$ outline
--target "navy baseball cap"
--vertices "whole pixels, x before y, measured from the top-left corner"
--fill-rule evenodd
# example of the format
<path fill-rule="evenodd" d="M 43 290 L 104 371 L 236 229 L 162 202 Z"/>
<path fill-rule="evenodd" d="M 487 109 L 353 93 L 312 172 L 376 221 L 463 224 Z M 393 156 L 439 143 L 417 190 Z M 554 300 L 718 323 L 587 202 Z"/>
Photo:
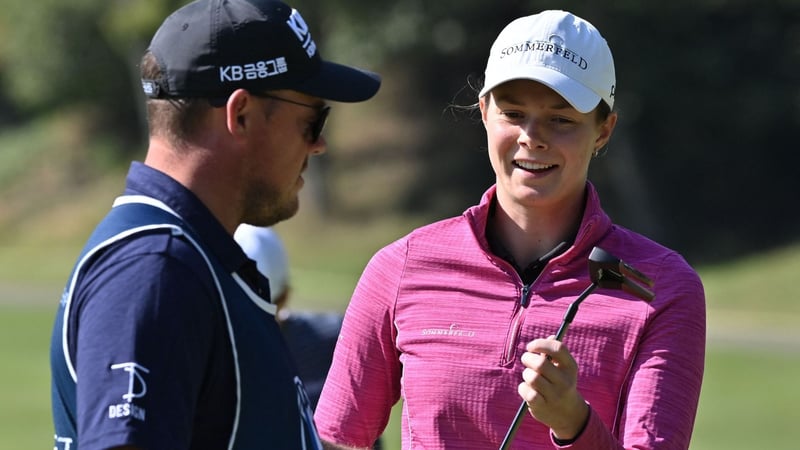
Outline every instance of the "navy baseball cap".
<path fill-rule="evenodd" d="M 141 79 L 145 95 L 150 98 L 225 98 L 237 89 L 260 91 L 287 89 L 330 100 L 342 102 L 361 102 L 374 96 L 381 84 L 380 76 L 372 72 L 323 60 L 308 26 L 298 11 L 279 1 L 269 0 L 197 0 L 182 7 L 167 17 L 154 36 L 148 49 L 155 57 L 161 69 L 161 79 Z"/>

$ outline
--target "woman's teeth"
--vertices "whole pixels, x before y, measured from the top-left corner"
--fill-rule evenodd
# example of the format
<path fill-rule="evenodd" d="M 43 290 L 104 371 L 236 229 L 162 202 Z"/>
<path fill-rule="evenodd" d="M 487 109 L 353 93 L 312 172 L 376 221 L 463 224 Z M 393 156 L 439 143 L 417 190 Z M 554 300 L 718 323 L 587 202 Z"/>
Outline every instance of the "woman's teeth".
<path fill-rule="evenodd" d="M 519 167 L 523 169 L 530 170 L 544 170 L 549 169 L 555 167 L 555 165 L 535 163 L 522 161 L 515 161 L 514 164 Z"/>

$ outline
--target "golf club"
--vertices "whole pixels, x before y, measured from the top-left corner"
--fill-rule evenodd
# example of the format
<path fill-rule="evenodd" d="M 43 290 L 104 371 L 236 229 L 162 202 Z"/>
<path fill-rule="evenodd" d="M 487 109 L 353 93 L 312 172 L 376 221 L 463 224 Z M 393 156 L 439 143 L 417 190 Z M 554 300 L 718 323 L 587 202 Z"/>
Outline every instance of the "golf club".
<path fill-rule="evenodd" d="M 555 337 L 556 341 L 561 341 L 574 318 L 582 301 L 598 287 L 621 290 L 629 293 L 646 302 L 652 301 L 655 295 L 641 283 L 650 288 L 654 285 L 652 280 L 628 264 L 599 247 L 594 247 L 589 255 L 588 266 L 591 283 L 569 306 Z M 508 450 L 525 414 L 527 403 L 523 400 L 509 429 L 501 445 L 500 450 Z"/>

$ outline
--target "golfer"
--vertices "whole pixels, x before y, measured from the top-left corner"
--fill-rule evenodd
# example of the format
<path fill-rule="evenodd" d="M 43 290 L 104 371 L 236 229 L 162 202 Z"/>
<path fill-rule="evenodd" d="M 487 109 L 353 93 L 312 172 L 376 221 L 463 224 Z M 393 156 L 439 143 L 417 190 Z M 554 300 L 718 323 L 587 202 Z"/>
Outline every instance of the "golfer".
<path fill-rule="evenodd" d="M 524 417 L 511 448 L 525 449 L 686 449 L 690 442 L 704 367 L 705 305 L 702 281 L 679 254 L 613 222 L 601 207 L 597 191 L 586 178 L 590 164 L 609 142 L 618 119 L 613 108 L 617 91 L 612 56 L 606 41 L 592 24 L 565 11 L 548 11 L 514 20 L 501 31 L 490 51 L 478 103 L 487 138 L 488 157 L 497 178 L 477 204 L 459 216 L 422 227 L 379 251 L 367 265 L 348 306 L 333 361 L 315 416 L 321 437 L 331 449 L 368 448 L 386 426 L 392 406 L 402 399 L 402 448 L 407 449 L 498 449 L 524 399 L 530 417 Z M 593 246 L 603 248 L 653 279 L 655 298 L 650 304 L 620 290 L 596 289 L 583 303 L 562 343 L 553 338 L 569 305 L 591 283 L 586 263 Z"/>
<path fill-rule="evenodd" d="M 234 238 L 249 258 L 255 261 L 258 269 L 269 281 L 271 297 L 271 302 L 278 308 L 275 316 L 296 366 L 299 375 L 303 381 L 312 410 L 316 407 L 331 361 L 333 352 L 340 330 L 343 315 L 336 311 L 311 311 L 294 308 L 290 305 L 292 287 L 290 283 L 288 254 L 278 233 L 271 227 L 258 227 L 242 223 L 235 231 Z"/>
<path fill-rule="evenodd" d="M 306 392 L 275 320 L 267 281 L 232 238 L 239 223 L 267 226 L 294 216 L 298 208 L 298 195 L 309 156 L 324 152 L 327 144 L 321 134 L 330 108 L 325 101 L 359 102 L 374 96 L 381 83 L 376 74 L 322 60 L 310 28 L 298 11 L 276 0 L 197 0 L 175 11 L 160 26 L 141 62 L 142 84 L 147 100 L 150 140 L 144 163 L 132 163 L 125 190 L 93 233 L 77 263 L 60 302 L 51 345 L 52 403 L 55 431 L 54 448 L 60 450 L 124 448 L 157 449 L 321 449 Z"/>

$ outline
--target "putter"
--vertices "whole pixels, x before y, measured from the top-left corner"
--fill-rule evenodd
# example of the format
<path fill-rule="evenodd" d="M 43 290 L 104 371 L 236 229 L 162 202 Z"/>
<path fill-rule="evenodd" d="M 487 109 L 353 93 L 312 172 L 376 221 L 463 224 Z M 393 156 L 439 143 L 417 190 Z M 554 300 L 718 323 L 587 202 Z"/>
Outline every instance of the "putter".
<path fill-rule="evenodd" d="M 650 289 L 653 285 L 653 281 L 633 267 L 599 247 L 594 247 L 589 255 L 588 266 L 591 283 L 569 306 L 555 337 L 556 341 L 561 341 L 574 318 L 582 301 L 598 287 L 625 291 L 649 303 L 654 299 L 655 295 Z M 501 445 L 500 450 L 508 450 L 519 427 L 527 409 L 527 403 L 523 400 L 509 429 Z"/>

